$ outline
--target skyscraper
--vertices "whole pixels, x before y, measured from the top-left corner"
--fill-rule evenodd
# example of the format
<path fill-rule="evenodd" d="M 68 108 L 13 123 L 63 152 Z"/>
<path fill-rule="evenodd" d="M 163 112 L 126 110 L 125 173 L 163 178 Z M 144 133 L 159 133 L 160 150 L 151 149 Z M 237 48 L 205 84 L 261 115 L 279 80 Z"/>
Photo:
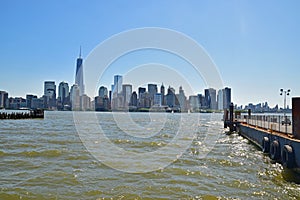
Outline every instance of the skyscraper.
<path fill-rule="evenodd" d="M 138 89 L 138 99 L 140 100 L 142 97 L 142 93 L 143 95 L 146 91 L 146 88 L 140 87 Z"/>
<path fill-rule="evenodd" d="M 212 88 L 208 88 L 210 89 L 205 89 L 205 98 L 208 108 L 211 109 L 216 110 L 217 108 L 216 94 L 216 90 Z"/>
<path fill-rule="evenodd" d="M 69 99 L 69 87 L 68 83 L 64 82 L 60 82 L 58 90 L 58 98 L 62 104 L 62 105 L 66 105 L 64 104 L 68 103 Z"/>
<path fill-rule="evenodd" d="M 76 84 L 74 84 L 71 88 L 70 93 L 70 97 L 72 108 L 72 110 L 77 111 L 81 109 L 80 93 L 80 89 L 78 85 Z"/>
<path fill-rule="evenodd" d="M 45 81 L 44 84 L 44 95 L 47 96 L 51 97 L 55 95 L 56 98 L 56 86 L 54 81 Z"/>
<path fill-rule="evenodd" d="M 179 88 L 179 92 L 178 96 L 177 100 L 178 98 L 179 105 L 181 109 L 181 111 L 185 111 L 186 109 L 186 97 L 184 93 L 184 91 L 181 85 Z"/>
<path fill-rule="evenodd" d="M 175 93 L 175 89 L 169 86 L 166 97 L 166 104 L 170 107 L 174 107 L 175 105 L 176 97 Z"/>
<path fill-rule="evenodd" d="M 37 99 L 37 96 L 36 95 L 28 94 L 26 96 L 26 107 L 30 109 L 32 108 L 32 105 L 33 99 Z"/>
<path fill-rule="evenodd" d="M 99 88 L 98 94 L 101 98 L 108 97 L 108 91 L 106 87 L 102 86 Z"/>
<path fill-rule="evenodd" d="M 152 103 L 156 106 L 162 106 L 162 99 L 161 95 L 162 97 L 161 93 L 156 93 L 154 96 L 154 103 Z"/>
<path fill-rule="evenodd" d="M 218 110 L 223 110 L 224 108 L 224 103 L 223 105 L 224 101 L 224 96 L 223 91 L 225 90 L 221 89 L 218 91 L 217 98 Z"/>
<path fill-rule="evenodd" d="M 161 96 L 162 100 L 161 98 L 162 105 L 165 105 L 165 88 L 163 84 L 163 82 L 160 89 Z"/>
<path fill-rule="evenodd" d="M 132 92 L 132 85 L 128 84 L 123 84 L 122 87 L 122 91 L 124 99 L 124 106 L 125 108 L 129 106 L 127 105 L 129 105 Z"/>
<path fill-rule="evenodd" d="M 154 98 L 154 96 L 157 92 L 157 85 L 155 84 L 148 84 L 148 91 L 151 97 L 152 95 Z"/>
<path fill-rule="evenodd" d="M 8 108 L 8 93 L 5 91 L 0 91 L 0 108 Z"/>
<path fill-rule="evenodd" d="M 44 104 L 45 108 L 50 109 L 55 109 L 56 107 L 56 86 L 54 81 L 45 81 L 44 84 Z"/>
<path fill-rule="evenodd" d="M 199 99 L 200 100 L 198 95 L 193 95 L 189 96 L 189 105 L 191 112 L 198 112 L 200 107 L 200 103 Z"/>
<path fill-rule="evenodd" d="M 122 86 L 123 82 L 122 77 L 121 75 L 115 75 L 114 78 L 113 93 L 114 94 L 120 94 L 122 91 Z"/>
<path fill-rule="evenodd" d="M 130 106 L 135 106 L 135 108 L 138 104 L 137 99 L 137 93 L 134 91 L 131 96 L 130 102 Z"/>
<path fill-rule="evenodd" d="M 83 59 L 81 57 L 81 46 L 80 48 L 79 57 L 77 58 L 76 65 L 75 82 L 75 84 L 77 84 L 79 88 L 80 94 L 81 97 L 85 92 L 84 88 L 83 71 Z"/>

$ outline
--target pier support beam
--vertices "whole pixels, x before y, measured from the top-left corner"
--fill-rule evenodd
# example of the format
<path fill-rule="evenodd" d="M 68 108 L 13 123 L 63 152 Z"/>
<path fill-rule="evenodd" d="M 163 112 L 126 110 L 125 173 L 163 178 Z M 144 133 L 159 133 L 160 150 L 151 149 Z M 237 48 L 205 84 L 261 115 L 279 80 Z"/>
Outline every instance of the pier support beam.
<path fill-rule="evenodd" d="M 229 107 L 229 119 L 230 123 L 229 128 L 230 128 L 230 132 L 232 132 L 236 130 L 233 122 L 234 120 L 233 116 L 234 118 L 234 106 L 232 102 Z"/>
<path fill-rule="evenodd" d="M 300 99 L 299 97 L 295 98 L 296 97 L 292 98 L 292 128 L 293 136 L 298 139 L 300 139 Z"/>

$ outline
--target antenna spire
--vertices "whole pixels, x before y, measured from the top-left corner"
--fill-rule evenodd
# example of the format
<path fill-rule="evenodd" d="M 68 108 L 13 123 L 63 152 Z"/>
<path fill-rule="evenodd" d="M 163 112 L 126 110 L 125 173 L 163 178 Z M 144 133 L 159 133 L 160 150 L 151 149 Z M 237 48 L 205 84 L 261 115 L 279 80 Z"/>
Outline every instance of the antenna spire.
<path fill-rule="evenodd" d="M 81 44 L 80 47 L 79 58 L 81 58 Z"/>

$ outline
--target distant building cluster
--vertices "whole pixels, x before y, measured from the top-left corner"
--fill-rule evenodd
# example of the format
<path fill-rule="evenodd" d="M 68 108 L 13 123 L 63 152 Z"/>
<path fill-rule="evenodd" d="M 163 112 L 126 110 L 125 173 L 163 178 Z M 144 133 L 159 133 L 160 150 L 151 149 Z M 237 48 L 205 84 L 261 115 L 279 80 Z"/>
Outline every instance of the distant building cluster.
<path fill-rule="evenodd" d="M 81 57 L 81 48 L 80 53 L 76 61 L 75 83 L 70 87 L 67 82 L 60 82 L 58 86 L 58 91 L 55 81 L 44 81 L 44 93 L 42 97 L 38 97 L 37 95 L 27 94 L 25 99 L 21 97 L 9 97 L 7 92 L 3 91 L 0 91 L 0 108 L 15 109 L 20 109 L 24 108 L 31 109 L 41 108 L 51 110 L 62 110 L 85 111 L 93 110 L 98 111 L 121 111 L 125 110 L 134 111 L 144 111 L 148 110 L 159 111 L 165 111 L 184 112 L 188 111 L 195 112 L 199 112 L 203 110 L 219 110 L 228 109 L 231 102 L 231 89 L 227 87 L 217 91 L 213 88 L 205 89 L 203 94 L 194 95 L 187 97 L 186 96 L 182 87 L 179 87 L 177 94 L 173 87 L 169 86 L 166 88 L 162 83 L 160 86 L 156 84 L 150 83 L 145 87 L 139 87 L 137 91 L 133 91 L 133 86 L 130 84 L 123 84 L 123 77 L 120 75 L 114 75 L 113 83 L 110 90 L 104 86 L 100 86 L 98 94 L 93 100 L 85 94 L 85 90 L 83 76 L 83 60 Z"/>
<path fill-rule="evenodd" d="M 182 87 L 179 87 L 178 93 L 176 93 L 174 88 L 169 85 L 167 89 L 163 84 L 159 85 L 150 82 L 147 87 L 139 87 L 136 92 L 132 90 L 133 86 L 130 84 L 123 84 L 123 77 L 120 75 L 114 75 L 114 82 L 109 92 L 107 87 L 103 86 L 99 87 L 99 95 L 95 97 L 95 111 L 122 110 L 129 110 L 133 111 L 146 109 L 150 109 L 154 111 L 172 110 L 173 111 L 184 112 L 189 110 L 193 112 L 198 112 L 202 109 L 221 110 L 228 108 L 231 101 L 231 88 L 226 88 L 219 90 L 217 94 L 215 89 L 210 88 L 205 90 L 205 95 L 200 94 L 198 95 L 190 96 L 187 98 Z"/>
<path fill-rule="evenodd" d="M 241 110 L 245 110 L 246 111 L 250 109 L 253 112 L 258 113 L 262 113 L 269 112 L 267 113 L 282 112 L 291 112 L 291 110 L 288 105 L 286 109 L 282 108 L 279 108 L 278 104 L 276 105 L 272 108 L 269 106 L 267 102 L 263 103 L 259 103 L 257 104 L 249 103 L 248 105 L 242 106 L 235 106 L 235 109 Z"/>

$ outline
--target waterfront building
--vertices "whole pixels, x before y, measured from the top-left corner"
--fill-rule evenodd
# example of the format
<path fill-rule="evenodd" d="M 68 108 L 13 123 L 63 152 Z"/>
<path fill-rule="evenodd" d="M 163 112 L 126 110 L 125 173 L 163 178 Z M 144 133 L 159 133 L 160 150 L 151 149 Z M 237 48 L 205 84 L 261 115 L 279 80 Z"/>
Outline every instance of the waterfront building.
<path fill-rule="evenodd" d="M 111 104 L 112 110 L 116 110 L 123 109 L 124 105 L 124 98 L 122 93 L 122 89 L 123 79 L 121 75 L 115 75 L 114 78 L 114 84 L 112 86 L 112 95 Z"/>
<path fill-rule="evenodd" d="M 6 91 L 0 91 L 0 108 L 8 108 L 9 107 L 8 94 Z"/>
<path fill-rule="evenodd" d="M 225 100 L 224 99 L 224 95 L 223 91 L 225 90 L 221 89 L 219 90 L 218 91 L 217 98 L 218 110 L 223 110 L 224 108 L 224 104 Z"/>
<path fill-rule="evenodd" d="M 196 95 L 198 96 L 199 102 L 199 108 L 202 109 L 203 109 L 207 108 L 207 104 L 205 98 L 206 97 L 201 94 Z"/>
<path fill-rule="evenodd" d="M 178 104 L 181 110 L 181 111 L 185 111 L 187 110 L 186 101 L 187 101 L 186 97 L 184 93 L 184 91 L 181 85 L 179 88 L 179 94 L 177 96 Z"/>
<path fill-rule="evenodd" d="M 32 108 L 32 105 L 33 99 L 37 99 L 37 96 L 36 95 L 28 94 L 26 96 L 26 107 L 30 109 Z"/>
<path fill-rule="evenodd" d="M 160 106 L 158 107 L 162 106 L 162 94 L 160 93 L 156 93 L 154 96 L 154 104 L 153 102 L 154 106 Z"/>
<path fill-rule="evenodd" d="M 123 100 L 124 104 L 124 107 L 127 109 L 129 105 L 131 96 L 132 94 L 132 85 L 128 84 L 123 84 L 122 86 L 122 90 L 124 101 Z"/>
<path fill-rule="evenodd" d="M 80 96 L 80 110 L 85 111 L 91 110 L 91 101 L 90 96 L 89 98 L 86 94 L 82 94 L 84 95 Z"/>
<path fill-rule="evenodd" d="M 140 106 L 144 104 L 145 103 L 141 101 L 145 101 L 143 99 L 144 97 L 144 93 L 146 93 L 146 88 L 140 87 L 138 89 L 138 107 L 142 107 L 143 106 Z"/>
<path fill-rule="evenodd" d="M 138 107 L 141 108 L 150 108 L 151 106 L 151 98 L 149 93 L 147 92 L 143 92 L 145 93 L 141 93 L 139 101 L 139 103 Z"/>
<path fill-rule="evenodd" d="M 112 97 L 112 91 L 109 91 L 109 98 L 108 96 L 109 100 L 109 101 L 111 105 Z"/>
<path fill-rule="evenodd" d="M 146 92 L 146 88 L 140 87 L 138 89 L 138 98 L 141 99 L 141 95 Z"/>
<path fill-rule="evenodd" d="M 40 98 L 32 98 L 31 103 L 31 109 L 40 109 L 45 107 L 44 104 L 44 98 L 42 97 Z"/>
<path fill-rule="evenodd" d="M 158 90 L 157 89 L 157 85 L 155 84 L 148 84 L 148 91 L 151 101 L 151 107 L 154 103 L 154 97 L 156 93 L 157 95 Z"/>
<path fill-rule="evenodd" d="M 76 83 L 78 87 L 80 92 L 80 96 L 82 96 L 85 92 L 83 76 L 83 59 L 81 57 L 81 46 L 80 49 L 79 56 L 76 61 L 76 66 L 75 81 L 75 85 Z"/>
<path fill-rule="evenodd" d="M 216 110 L 217 108 L 216 94 L 216 90 L 212 88 L 208 88 L 210 89 L 205 89 L 205 99 L 207 104 L 207 108 L 209 109 Z"/>
<path fill-rule="evenodd" d="M 54 81 L 45 81 L 44 84 L 44 108 L 52 110 L 56 109 L 56 86 Z"/>
<path fill-rule="evenodd" d="M 112 90 L 114 95 L 116 96 L 116 95 L 121 93 L 122 91 L 123 79 L 121 75 L 115 75 L 114 78 L 114 84 Z"/>
<path fill-rule="evenodd" d="M 108 91 L 106 87 L 102 86 L 99 88 L 98 94 L 100 98 L 101 97 L 104 98 L 104 97 L 108 97 Z"/>
<path fill-rule="evenodd" d="M 121 94 L 116 94 L 115 98 L 114 96 L 111 102 L 112 111 L 113 110 L 117 110 L 115 111 L 119 110 L 123 110 L 124 108 L 124 96 Z"/>
<path fill-rule="evenodd" d="M 197 95 L 192 95 L 190 96 L 189 97 L 189 103 L 190 111 L 193 112 L 198 112 L 200 107 L 199 96 Z"/>
<path fill-rule="evenodd" d="M 70 94 L 71 108 L 73 111 L 77 111 L 81 109 L 81 105 L 80 90 L 79 86 L 77 84 L 73 84 L 72 88 L 71 86 Z"/>
<path fill-rule="evenodd" d="M 137 107 L 138 105 L 137 93 L 134 91 L 131 96 L 130 101 L 130 106 L 132 106 Z"/>
<path fill-rule="evenodd" d="M 14 109 L 16 110 L 21 108 L 25 108 L 26 106 L 26 99 L 25 99 L 21 97 L 16 97 L 14 98 L 12 97 L 8 99 L 9 103 L 9 107 L 10 109 Z"/>
<path fill-rule="evenodd" d="M 166 97 L 166 104 L 170 107 L 174 107 L 175 105 L 176 97 L 175 93 L 175 89 L 169 86 Z"/>
<path fill-rule="evenodd" d="M 58 110 L 68 110 L 70 106 L 70 94 L 69 87 L 68 83 L 64 82 L 60 82 L 58 90 L 58 99 L 57 106 Z"/>
<path fill-rule="evenodd" d="M 165 102 L 165 88 L 163 84 L 163 82 L 160 89 L 161 96 L 162 100 L 161 98 L 162 105 L 163 105 L 167 104 Z"/>
<path fill-rule="evenodd" d="M 94 108 L 95 106 L 95 111 L 109 111 L 110 107 L 110 103 L 108 98 L 107 96 L 103 97 L 97 96 L 96 98 L 95 96 Z"/>

